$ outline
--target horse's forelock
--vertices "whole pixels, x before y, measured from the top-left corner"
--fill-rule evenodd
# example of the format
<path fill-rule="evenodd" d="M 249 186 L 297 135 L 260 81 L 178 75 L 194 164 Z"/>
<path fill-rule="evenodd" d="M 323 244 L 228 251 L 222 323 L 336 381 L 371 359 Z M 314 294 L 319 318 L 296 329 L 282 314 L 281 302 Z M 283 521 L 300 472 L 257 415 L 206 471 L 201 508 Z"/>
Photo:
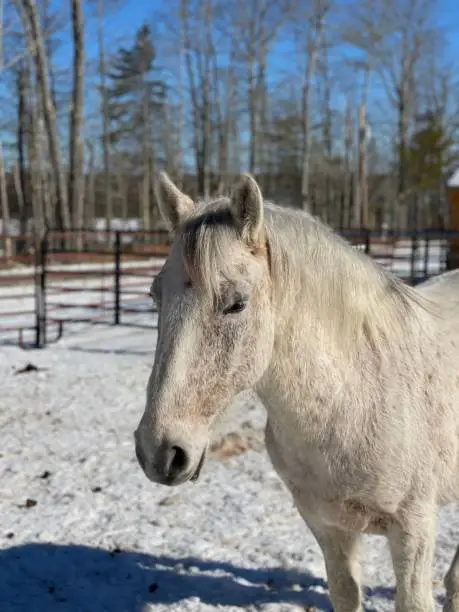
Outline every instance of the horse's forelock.
<path fill-rule="evenodd" d="M 182 229 L 181 237 L 185 270 L 188 279 L 203 292 L 203 296 L 214 303 L 219 300 L 223 281 L 230 278 L 234 274 L 235 266 L 230 255 L 234 242 L 238 240 L 237 229 L 229 205 L 229 201 L 216 201 L 216 206 L 207 209 L 188 220 Z"/>

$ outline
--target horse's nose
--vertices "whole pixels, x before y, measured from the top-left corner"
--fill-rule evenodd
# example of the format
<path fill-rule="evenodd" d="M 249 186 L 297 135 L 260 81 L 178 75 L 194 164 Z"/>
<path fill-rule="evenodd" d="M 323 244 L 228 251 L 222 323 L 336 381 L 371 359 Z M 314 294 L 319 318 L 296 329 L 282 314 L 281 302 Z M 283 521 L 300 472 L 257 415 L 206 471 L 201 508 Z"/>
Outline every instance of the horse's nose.
<path fill-rule="evenodd" d="M 140 437 L 136 435 L 135 444 L 135 451 L 138 462 L 149 479 L 158 483 L 170 485 L 179 484 L 187 479 L 191 464 L 191 458 L 190 454 L 183 445 L 176 442 L 164 442 L 150 453 Z"/>
<path fill-rule="evenodd" d="M 165 444 L 156 457 L 155 468 L 158 473 L 163 477 L 168 484 L 172 484 L 186 474 L 190 465 L 190 457 L 187 451 L 182 446 L 175 444 Z"/>

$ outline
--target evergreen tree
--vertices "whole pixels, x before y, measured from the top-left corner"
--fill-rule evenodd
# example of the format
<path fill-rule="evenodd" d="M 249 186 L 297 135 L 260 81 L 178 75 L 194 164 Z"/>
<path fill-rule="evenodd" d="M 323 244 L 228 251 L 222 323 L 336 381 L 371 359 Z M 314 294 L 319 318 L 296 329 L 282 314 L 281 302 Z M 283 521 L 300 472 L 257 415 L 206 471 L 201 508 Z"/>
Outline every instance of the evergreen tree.
<path fill-rule="evenodd" d="M 153 207 L 155 167 L 159 159 L 163 137 L 163 127 L 166 109 L 166 87 L 164 81 L 158 78 L 158 68 L 156 64 L 156 52 L 149 27 L 145 25 L 138 30 L 132 47 L 119 49 L 108 73 L 107 106 L 110 128 L 109 138 L 112 150 L 118 158 L 118 167 L 122 166 L 127 173 L 138 177 L 139 214 L 143 221 L 143 229 L 150 229 L 159 216 Z"/>
<path fill-rule="evenodd" d="M 410 180 L 413 187 L 425 192 L 438 190 L 452 161 L 452 141 L 447 136 L 440 117 L 436 113 L 428 112 L 419 117 L 417 130 L 412 135 L 407 153 L 407 167 Z"/>
<path fill-rule="evenodd" d="M 155 146 L 155 133 L 163 114 L 166 98 L 166 87 L 163 81 L 157 77 L 156 51 L 152 41 L 151 32 L 148 25 L 144 25 L 138 31 L 132 47 L 119 49 L 114 59 L 108 75 L 110 83 L 108 87 L 109 116 L 112 127 L 110 137 L 112 143 L 116 148 L 121 148 L 132 157 L 133 163 L 138 163 L 146 154 L 154 156 Z"/>

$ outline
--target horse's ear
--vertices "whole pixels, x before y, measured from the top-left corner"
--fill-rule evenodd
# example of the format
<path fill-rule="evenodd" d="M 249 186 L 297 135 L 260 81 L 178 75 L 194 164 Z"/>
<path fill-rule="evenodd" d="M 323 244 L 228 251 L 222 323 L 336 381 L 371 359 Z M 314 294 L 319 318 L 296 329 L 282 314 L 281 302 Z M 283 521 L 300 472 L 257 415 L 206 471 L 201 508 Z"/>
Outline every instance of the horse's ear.
<path fill-rule="evenodd" d="M 261 191 L 255 179 L 249 174 L 243 174 L 239 182 L 234 189 L 231 198 L 231 208 L 242 237 L 251 247 L 255 247 L 259 246 L 263 238 L 264 205 Z"/>
<path fill-rule="evenodd" d="M 170 230 L 175 231 L 180 224 L 193 212 L 195 206 L 191 198 L 181 192 L 165 172 L 158 172 L 155 184 L 155 192 L 161 214 L 163 218 Z"/>

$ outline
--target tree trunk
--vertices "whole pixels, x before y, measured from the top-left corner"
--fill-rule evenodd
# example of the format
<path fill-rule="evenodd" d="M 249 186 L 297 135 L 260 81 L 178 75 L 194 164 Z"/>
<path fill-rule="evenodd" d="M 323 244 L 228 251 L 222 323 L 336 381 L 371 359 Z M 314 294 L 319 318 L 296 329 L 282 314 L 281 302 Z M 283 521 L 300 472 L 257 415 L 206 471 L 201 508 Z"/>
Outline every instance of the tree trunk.
<path fill-rule="evenodd" d="M 323 50 L 323 116 L 322 120 L 323 128 L 323 146 L 325 159 L 324 168 L 324 212 L 329 224 L 336 226 L 339 222 L 337 211 L 333 195 L 333 190 L 331 177 L 333 176 L 333 158 L 332 123 L 332 97 L 331 82 L 329 64 L 328 41 L 324 39 Z"/>
<path fill-rule="evenodd" d="M 68 199 L 73 217 L 73 224 L 75 229 L 81 229 L 83 222 L 84 183 L 82 130 L 83 120 L 84 92 L 84 30 L 82 4 L 82 0 L 71 0 L 72 12 L 72 20 L 74 47 L 73 70 L 73 95 L 70 122 L 70 160 L 68 190 Z"/>
<path fill-rule="evenodd" d="M 191 100 L 192 128 L 196 176 L 197 178 L 197 190 L 200 195 L 204 192 L 205 184 L 205 173 L 203 165 L 202 145 L 201 143 L 203 138 L 202 129 L 202 118 L 200 105 L 200 101 L 198 96 L 199 86 L 196 81 L 194 64 L 192 56 L 192 48 L 191 37 L 189 29 L 189 5 L 188 0 L 181 0 L 180 7 L 180 15 L 183 39 L 186 67 Z"/>
<path fill-rule="evenodd" d="M 303 123 L 304 141 L 301 190 L 302 200 L 302 206 L 304 210 L 309 210 L 310 206 L 309 199 L 309 186 L 312 133 L 310 124 L 311 122 L 311 101 L 312 81 L 314 77 L 316 69 L 318 49 L 324 29 L 324 18 L 320 17 L 314 33 L 309 32 L 310 40 L 308 46 L 308 58 L 303 91 L 304 92 L 303 103 Z"/>
<path fill-rule="evenodd" d="M 25 206 L 24 201 L 24 194 L 21 183 L 20 172 L 21 174 L 19 163 L 15 162 L 13 169 L 13 177 L 14 189 L 15 189 L 20 219 L 20 228 L 19 233 L 24 236 L 27 232 L 27 216 L 24 223 L 23 221 L 24 217 L 24 210 Z M 24 248 L 24 245 L 22 241 L 18 241 L 17 248 L 17 252 L 22 252 Z"/>
<path fill-rule="evenodd" d="M 10 213 L 7 189 L 5 170 L 3 158 L 2 146 L 0 142 L 0 194 L 2 218 L 2 230 L 4 250 L 4 256 L 6 257 L 7 261 L 11 259 L 12 255 L 11 229 L 10 226 Z"/>
<path fill-rule="evenodd" d="M 257 160 L 256 161 L 257 143 L 257 100 L 255 82 L 256 82 L 255 75 L 255 58 L 249 58 L 248 77 L 248 100 L 250 140 L 249 147 L 249 173 L 255 173 Z"/>
<path fill-rule="evenodd" d="M 121 162 L 118 158 L 118 161 L 116 170 L 117 188 L 117 194 L 120 201 L 120 205 L 119 208 L 121 212 L 121 217 L 126 223 L 129 219 L 128 198 L 128 182 L 123 174 L 123 167 Z"/>
<path fill-rule="evenodd" d="M 186 111 L 185 88 L 185 68 L 184 64 L 185 58 L 185 39 L 183 18 L 180 21 L 180 48 L 179 71 L 179 97 L 178 142 L 177 158 L 175 163 L 176 167 L 177 181 L 178 188 L 182 189 L 185 169 L 184 156 L 185 133 L 186 127 Z"/>
<path fill-rule="evenodd" d="M 110 230 L 111 222 L 113 215 L 112 188 L 111 178 L 110 157 L 109 117 L 109 110 L 106 81 L 106 64 L 105 55 L 104 32 L 103 28 L 104 10 L 103 0 L 98 0 L 98 34 L 100 86 L 102 98 L 102 117 L 103 123 L 102 127 L 103 131 L 102 137 L 103 153 L 104 177 L 104 198 L 106 222 L 106 231 Z"/>
<path fill-rule="evenodd" d="M 367 183 L 366 160 L 366 104 L 362 103 L 359 109 L 359 191 L 360 213 L 359 225 L 367 230 L 369 223 L 368 198 Z"/>
<path fill-rule="evenodd" d="M 28 199 L 28 193 L 26 161 L 26 135 L 28 122 L 27 99 L 27 93 L 29 92 L 28 81 L 28 76 L 26 72 L 26 67 L 22 64 L 19 68 L 17 75 L 17 92 L 18 96 L 17 115 L 17 142 L 18 162 L 15 168 L 15 183 L 18 201 L 20 224 L 20 233 L 23 235 L 27 233 L 27 221 L 29 212 Z M 23 249 L 25 245 L 21 241 L 18 244 L 18 251 Z"/>
<path fill-rule="evenodd" d="M 150 168 L 151 144 L 152 138 L 151 123 L 150 102 L 149 97 L 148 84 L 144 84 L 143 98 L 142 107 L 143 125 L 142 162 L 143 166 L 142 181 L 142 207 L 143 229 L 148 232 L 151 228 L 150 199 Z"/>
<path fill-rule="evenodd" d="M 352 221 L 352 152 L 353 132 L 352 109 L 350 101 L 347 106 L 345 124 L 345 134 L 344 138 L 345 142 L 344 169 L 343 209 L 343 225 L 347 228 L 351 227 Z"/>
<path fill-rule="evenodd" d="M 22 8 L 22 15 L 27 36 L 31 55 L 35 57 L 37 73 L 42 101 L 52 167 L 54 177 L 59 218 L 59 225 L 63 230 L 67 230 L 71 224 L 68 206 L 66 187 L 59 146 L 59 140 L 56 119 L 55 107 L 52 98 L 49 80 L 48 68 L 42 32 L 35 0 L 20 0 Z"/>
<path fill-rule="evenodd" d="M 401 204 L 403 203 L 406 189 L 406 156 L 408 121 L 405 97 L 402 91 L 399 102 L 398 119 L 399 156 L 398 163 L 399 168 L 398 179 L 398 196 Z"/>
<path fill-rule="evenodd" d="M 37 92 L 32 81 L 33 68 L 32 63 L 32 58 L 29 58 L 29 65 L 26 70 L 25 74 L 27 77 L 27 88 L 29 99 L 28 119 L 29 129 L 26 133 L 26 139 L 29 164 L 30 184 L 30 199 L 33 218 L 34 231 L 37 236 L 41 236 L 45 227 L 45 216 L 42 168 L 43 160 L 42 141 L 40 129 L 40 110 L 41 106 L 38 102 Z M 24 186 L 22 191 L 26 192 L 26 187 Z"/>
<path fill-rule="evenodd" d="M 53 57 L 54 51 L 53 47 L 55 40 L 53 37 L 53 20 L 54 16 L 51 12 L 51 0 L 44 0 L 42 14 L 42 27 L 45 33 L 44 38 L 44 44 L 46 59 L 48 67 L 49 81 L 52 102 L 56 110 L 58 108 L 56 92 L 56 80 L 53 62 Z"/>
<path fill-rule="evenodd" d="M 91 142 L 89 145 L 89 157 L 87 183 L 85 194 L 87 200 L 87 204 L 84 208 L 84 224 L 85 228 L 90 229 L 95 227 L 94 221 L 95 219 L 95 188 L 94 147 Z"/>

